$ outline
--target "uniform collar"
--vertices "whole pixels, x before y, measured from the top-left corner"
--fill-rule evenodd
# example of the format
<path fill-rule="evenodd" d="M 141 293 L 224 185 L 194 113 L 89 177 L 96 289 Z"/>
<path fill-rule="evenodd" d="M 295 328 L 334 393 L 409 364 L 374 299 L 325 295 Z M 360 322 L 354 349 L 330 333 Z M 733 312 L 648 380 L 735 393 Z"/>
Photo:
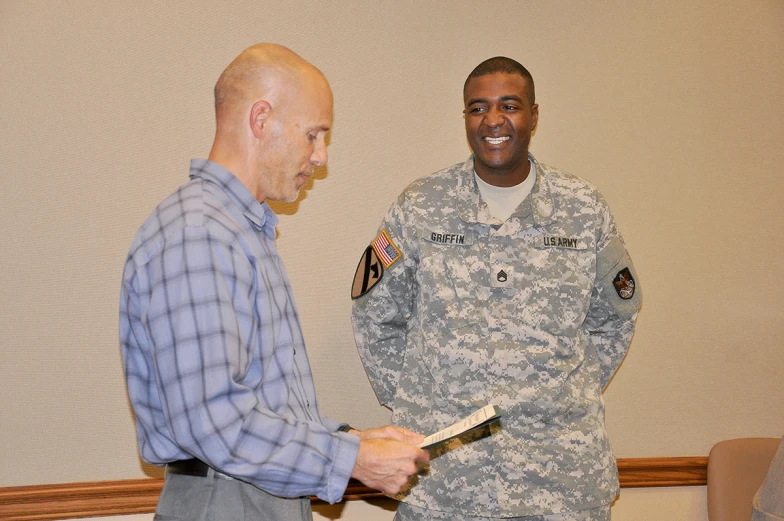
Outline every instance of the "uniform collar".
<path fill-rule="evenodd" d="M 457 213 L 464 222 L 471 223 L 493 224 L 495 222 L 490 215 L 485 204 L 481 201 L 480 193 L 474 177 L 474 157 L 472 154 L 468 159 L 458 170 L 457 189 Z M 526 218 L 533 216 L 534 225 L 538 227 L 547 225 L 554 221 L 554 202 L 552 197 L 551 188 L 544 176 L 543 168 L 529 151 L 528 155 L 536 170 L 536 179 L 530 195 L 523 201 L 510 218 Z"/>
<path fill-rule="evenodd" d="M 262 231 L 271 238 L 275 238 L 275 229 L 278 223 L 278 217 L 266 203 L 259 203 L 242 182 L 229 171 L 218 163 L 203 159 L 191 159 L 190 179 L 198 178 L 218 185 L 223 191 L 241 210 L 243 214 L 251 223 L 255 229 Z"/>

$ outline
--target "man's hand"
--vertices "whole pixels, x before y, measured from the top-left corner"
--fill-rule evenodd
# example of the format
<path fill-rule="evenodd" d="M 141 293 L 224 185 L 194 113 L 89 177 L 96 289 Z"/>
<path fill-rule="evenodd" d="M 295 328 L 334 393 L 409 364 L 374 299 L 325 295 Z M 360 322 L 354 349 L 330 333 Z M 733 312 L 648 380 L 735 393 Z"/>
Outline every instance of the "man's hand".
<path fill-rule="evenodd" d="M 386 426 L 358 432 L 360 439 L 360 447 L 355 466 L 351 476 L 367 486 L 391 495 L 399 493 L 408 482 L 409 477 L 418 472 L 420 464 L 426 464 L 429 460 L 429 453 L 415 445 L 421 443 L 424 436 L 399 427 Z"/>
<path fill-rule="evenodd" d="M 357 432 L 361 439 L 365 440 L 381 438 L 392 438 L 407 444 L 417 445 L 423 442 L 425 438 L 424 436 L 404 428 L 390 425 L 369 429 Z"/>

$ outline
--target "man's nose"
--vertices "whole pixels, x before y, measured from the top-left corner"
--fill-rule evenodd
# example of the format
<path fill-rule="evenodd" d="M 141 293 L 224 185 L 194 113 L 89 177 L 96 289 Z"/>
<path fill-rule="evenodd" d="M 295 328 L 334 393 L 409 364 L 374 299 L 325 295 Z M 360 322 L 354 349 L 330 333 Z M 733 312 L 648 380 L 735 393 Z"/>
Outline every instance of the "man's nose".
<path fill-rule="evenodd" d="M 489 127 L 497 127 L 503 124 L 505 119 L 504 116 L 500 110 L 494 107 L 490 107 L 487 112 L 485 118 L 485 125 Z"/>
<path fill-rule="evenodd" d="M 318 139 L 312 155 L 311 156 L 311 163 L 317 166 L 323 166 L 327 164 L 328 158 L 328 154 L 326 144 L 323 139 Z"/>

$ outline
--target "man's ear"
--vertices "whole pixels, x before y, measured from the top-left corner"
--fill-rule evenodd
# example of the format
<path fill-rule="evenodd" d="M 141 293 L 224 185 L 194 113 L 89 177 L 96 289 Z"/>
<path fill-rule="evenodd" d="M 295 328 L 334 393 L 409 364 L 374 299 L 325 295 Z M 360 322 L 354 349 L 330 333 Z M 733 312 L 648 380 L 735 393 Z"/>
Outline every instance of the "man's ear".
<path fill-rule="evenodd" d="M 532 107 L 532 133 L 535 133 L 536 130 L 538 125 L 539 108 L 539 104 L 534 104 Z"/>
<path fill-rule="evenodd" d="M 250 120 L 249 122 L 251 130 L 256 138 L 261 138 L 268 118 L 270 116 L 272 109 L 271 105 L 266 100 L 260 100 L 252 105 L 249 116 Z"/>

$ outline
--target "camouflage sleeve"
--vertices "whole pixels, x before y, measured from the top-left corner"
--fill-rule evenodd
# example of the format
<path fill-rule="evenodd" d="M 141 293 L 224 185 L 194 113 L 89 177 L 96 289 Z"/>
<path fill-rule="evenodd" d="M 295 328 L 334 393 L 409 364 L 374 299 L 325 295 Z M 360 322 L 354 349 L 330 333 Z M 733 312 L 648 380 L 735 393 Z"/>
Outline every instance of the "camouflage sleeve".
<path fill-rule="evenodd" d="M 635 322 L 641 302 L 642 294 L 638 276 L 608 206 L 600 196 L 600 214 L 601 222 L 597 244 L 596 278 L 591 298 L 591 303 L 584 326 L 587 333 L 588 344 L 595 349 L 602 369 L 601 385 L 603 389 L 607 385 L 626 354 L 635 328 Z"/>
<path fill-rule="evenodd" d="M 353 300 L 352 319 L 356 344 L 366 372 L 380 403 L 391 408 L 395 395 L 406 347 L 408 321 L 413 305 L 414 287 L 414 264 L 409 238 L 403 222 L 406 213 L 403 209 L 404 195 L 389 209 L 379 229 L 378 235 L 365 253 L 376 262 L 375 268 L 380 269 L 380 275 L 367 290 L 352 293 Z M 391 255 L 387 256 L 379 244 L 387 240 L 392 246 L 386 246 Z M 362 278 L 362 259 L 355 275 L 355 287 L 358 278 Z M 373 273 L 369 268 L 365 268 L 368 272 Z"/>

